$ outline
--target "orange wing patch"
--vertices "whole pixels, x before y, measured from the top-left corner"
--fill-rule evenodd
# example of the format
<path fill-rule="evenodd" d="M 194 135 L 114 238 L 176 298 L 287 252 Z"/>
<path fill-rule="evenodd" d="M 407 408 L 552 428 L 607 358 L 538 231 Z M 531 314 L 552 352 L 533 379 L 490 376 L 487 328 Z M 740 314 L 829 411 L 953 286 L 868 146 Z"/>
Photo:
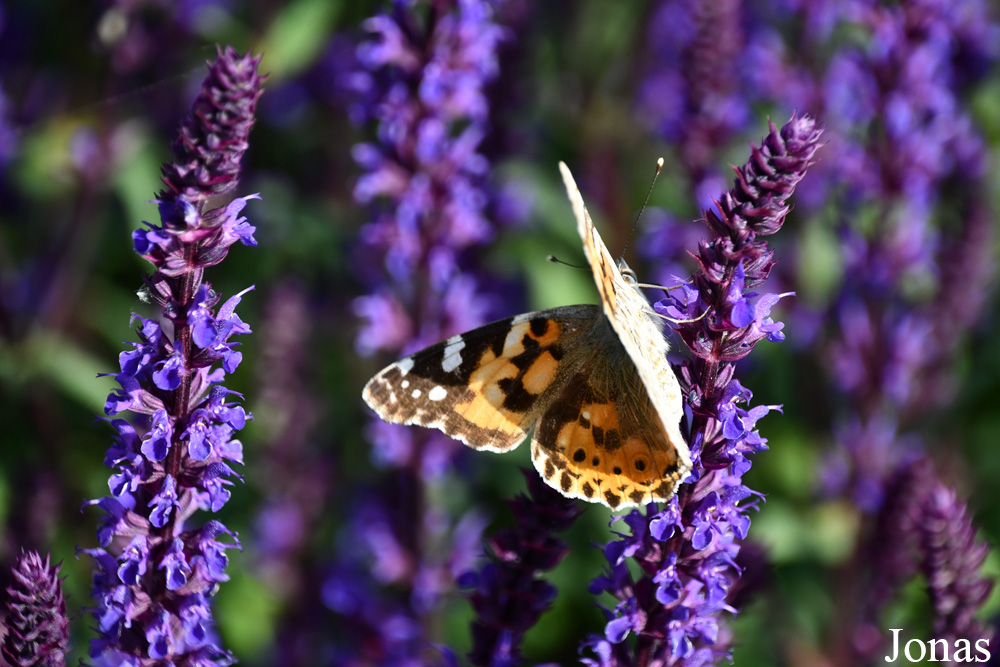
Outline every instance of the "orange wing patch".
<path fill-rule="evenodd" d="M 536 468 L 548 483 L 566 495 L 593 501 L 598 500 L 613 508 L 669 500 L 685 470 L 679 464 L 676 451 L 668 442 L 662 427 L 655 428 L 659 419 L 645 395 L 625 394 L 616 399 L 609 399 L 606 392 L 586 383 L 586 377 L 578 376 L 569 383 L 565 392 L 557 398 L 543 417 L 532 442 L 532 457 Z M 574 395 L 583 399 L 574 401 Z"/>
<path fill-rule="evenodd" d="M 539 395 L 553 384 L 558 368 L 558 362 L 555 357 L 549 350 L 542 352 L 534 362 L 527 369 L 522 379 L 522 384 L 525 391 L 533 395 Z"/>
<path fill-rule="evenodd" d="M 500 357 L 491 349 L 486 349 L 475 364 L 476 369 L 470 376 L 468 383 L 472 399 L 455 404 L 455 412 L 481 428 L 512 434 L 525 422 L 525 413 L 529 411 L 535 399 L 551 386 L 558 372 L 558 358 L 562 353 L 554 347 L 564 330 L 556 320 L 544 318 L 526 319 L 517 323 L 516 319 L 505 338 Z"/>
<path fill-rule="evenodd" d="M 555 343 L 563 332 L 562 328 L 558 322 L 552 319 L 538 318 L 519 321 L 515 317 L 515 322 L 511 328 L 505 340 L 503 352 L 503 357 L 513 357 L 526 351 L 529 346 L 547 347 Z"/>
<path fill-rule="evenodd" d="M 521 425 L 524 421 L 524 413 L 505 408 L 504 403 L 506 395 L 502 387 L 504 383 L 517 377 L 518 369 L 510 360 L 503 357 L 497 358 L 491 350 L 486 350 L 480 359 L 476 370 L 470 378 L 469 385 L 471 400 L 460 402 L 454 406 L 454 412 L 472 424 L 484 430 L 494 430 L 511 435 L 523 430 Z"/>

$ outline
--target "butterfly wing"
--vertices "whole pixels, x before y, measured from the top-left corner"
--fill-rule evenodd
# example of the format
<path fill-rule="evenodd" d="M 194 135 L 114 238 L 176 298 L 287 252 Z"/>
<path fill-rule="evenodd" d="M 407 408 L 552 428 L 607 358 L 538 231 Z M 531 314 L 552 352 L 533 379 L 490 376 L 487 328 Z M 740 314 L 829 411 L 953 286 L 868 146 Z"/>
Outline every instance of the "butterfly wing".
<path fill-rule="evenodd" d="M 550 309 L 500 320 L 426 348 L 387 367 L 370 380 L 363 392 L 364 400 L 384 421 L 435 428 L 475 449 L 499 452 L 509 451 L 519 445 L 553 398 L 564 386 L 567 378 L 566 351 L 574 349 L 577 337 L 593 328 L 601 313 L 598 306 L 581 305 Z"/>
<path fill-rule="evenodd" d="M 679 383 L 666 358 L 668 346 L 662 330 L 662 321 L 649 316 L 651 309 L 648 302 L 638 288 L 626 282 L 595 227 L 572 175 L 564 163 L 560 163 L 560 168 L 578 226 L 578 230 L 600 295 L 603 311 L 635 367 L 653 409 L 648 424 L 661 424 L 663 432 L 656 436 L 665 440 L 669 449 L 675 451 L 681 478 L 691 467 L 689 450 L 679 427 L 683 414 L 683 405 Z"/>
<path fill-rule="evenodd" d="M 533 463 L 547 483 L 568 496 L 605 504 L 614 509 L 669 500 L 688 468 L 665 429 L 655 428 L 660 419 L 636 367 L 616 339 L 599 347 L 608 356 L 583 359 L 542 416 L 533 438 L 531 448 Z M 610 329 L 606 329 L 606 337 L 615 335 Z"/>

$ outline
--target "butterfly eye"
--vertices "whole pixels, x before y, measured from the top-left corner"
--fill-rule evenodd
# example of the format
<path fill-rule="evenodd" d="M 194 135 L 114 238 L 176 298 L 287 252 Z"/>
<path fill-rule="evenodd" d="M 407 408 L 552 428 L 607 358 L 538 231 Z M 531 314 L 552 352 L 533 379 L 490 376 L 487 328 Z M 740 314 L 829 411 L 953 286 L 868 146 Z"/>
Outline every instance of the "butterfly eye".
<path fill-rule="evenodd" d="M 625 282 L 631 285 L 634 285 L 638 283 L 637 275 L 635 273 L 632 269 L 626 266 L 621 269 L 621 274 Z"/>

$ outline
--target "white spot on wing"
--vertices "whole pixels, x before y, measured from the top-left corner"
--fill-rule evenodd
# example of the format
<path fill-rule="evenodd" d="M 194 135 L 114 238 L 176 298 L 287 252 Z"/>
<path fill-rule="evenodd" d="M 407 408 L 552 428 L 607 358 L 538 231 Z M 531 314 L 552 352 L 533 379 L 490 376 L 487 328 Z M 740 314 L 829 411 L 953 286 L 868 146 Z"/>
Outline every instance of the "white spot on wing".
<path fill-rule="evenodd" d="M 461 350 L 463 350 L 466 344 L 460 335 L 448 339 L 446 347 L 444 351 L 442 363 L 442 369 L 446 372 L 451 372 L 461 366 L 462 362 Z"/>
<path fill-rule="evenodd" d="M 401 387 L 404 389 L 408 388 L 410 384 L 411 383 L 407 380 L 403 380 L 401 384 Z"/>
<path fill-rule="evenodd" d="M 414 389 L 411 395 L 413 399 L 418 399 L 421 395 L 422 393 L 420 389 Z"/>
<path fill-rule="evenodd" d="M 441 386 L 435 386 L 429 391 L 428 396 L 429 400 L 434 401 L 441 401 L 446 397 L 448 392 Z"/>
<path fill-rule="evenodd" d="M 397 366 L 403 376 L 404 376 L 410 372 L 414 365 L 413 358 L 407 357 L 397 362 Z"/>

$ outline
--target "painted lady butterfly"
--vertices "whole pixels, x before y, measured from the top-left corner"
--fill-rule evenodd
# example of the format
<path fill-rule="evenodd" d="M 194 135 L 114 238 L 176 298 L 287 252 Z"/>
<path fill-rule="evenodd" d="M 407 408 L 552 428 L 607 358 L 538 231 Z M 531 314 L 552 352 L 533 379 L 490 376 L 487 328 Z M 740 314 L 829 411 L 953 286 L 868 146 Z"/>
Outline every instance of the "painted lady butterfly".
<path fill-rule="evenodd" d="M 502 453 L 516 448 L 534 425 L 531 454 L 535 467 L 548 484 L 566 496 L 604 504 L 615 509 L 668 500 L 691 467 L 689 451 L 678 426 L 683 414 L 680 386 L 667 361 L 662 319 L 655 315 L 624 260 L 618 267 L 596 230 L 568 167 L 559 165 L 578 224 L 578 230 L 601 297 L 601 305 L 567 306 L 518 315 L 457 335 L 388 366 L 368 382 L 362 394 L 366 402 L 384 421 L 435 428 L 475 449 Z"/>

